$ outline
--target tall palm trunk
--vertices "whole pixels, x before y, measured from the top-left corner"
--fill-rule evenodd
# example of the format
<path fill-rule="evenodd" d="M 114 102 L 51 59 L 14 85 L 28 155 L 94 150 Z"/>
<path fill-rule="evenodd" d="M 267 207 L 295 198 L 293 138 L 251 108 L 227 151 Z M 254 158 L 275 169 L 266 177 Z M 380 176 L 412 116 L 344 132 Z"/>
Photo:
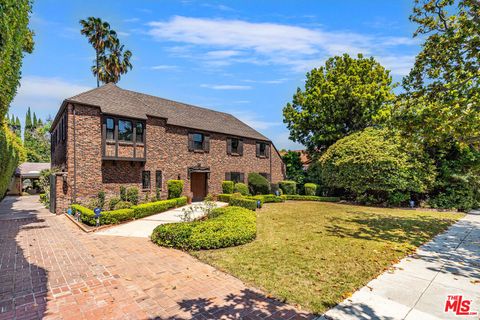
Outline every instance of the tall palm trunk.
<path fill-rule="evenodd" d="M 99 86 L 99 70 L 98 72 L 99 64 L 99 53 L 97 48 L 96 50 L 96 68 L 97 72 L 96 76 L 97 82 L 97 89 Z"/>

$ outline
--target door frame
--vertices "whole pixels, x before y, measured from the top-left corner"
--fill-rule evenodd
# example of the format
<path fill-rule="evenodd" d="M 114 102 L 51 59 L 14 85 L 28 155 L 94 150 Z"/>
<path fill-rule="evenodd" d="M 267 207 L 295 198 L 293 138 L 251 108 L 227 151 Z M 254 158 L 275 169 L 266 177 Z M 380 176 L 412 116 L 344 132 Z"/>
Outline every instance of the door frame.
<path fill-rule="evenodd" d="M 209 191 L 210 170 L 210 167 L 202 167 L 199 163 L 197 166 L 188 168 L 188 178 L 190 181 L 190 191 L 193 199 L 192 183 L 191 174 L 194 173 L 204 173 L 205 175 L 205 195 L 208 195 Z"/>

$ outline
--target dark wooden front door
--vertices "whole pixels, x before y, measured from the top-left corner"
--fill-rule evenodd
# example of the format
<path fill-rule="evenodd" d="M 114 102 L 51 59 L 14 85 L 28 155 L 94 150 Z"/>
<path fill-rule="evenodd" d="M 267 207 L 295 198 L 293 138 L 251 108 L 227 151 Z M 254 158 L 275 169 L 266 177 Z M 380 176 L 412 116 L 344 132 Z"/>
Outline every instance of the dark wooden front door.
<path fill-rule="evenodd" d="M 193 201 L 202 201 L 205 197 L 207 194 L 207 173 L 201 172 L 192 172 L 191 175 L 191 190 L 193 194 Z"/>

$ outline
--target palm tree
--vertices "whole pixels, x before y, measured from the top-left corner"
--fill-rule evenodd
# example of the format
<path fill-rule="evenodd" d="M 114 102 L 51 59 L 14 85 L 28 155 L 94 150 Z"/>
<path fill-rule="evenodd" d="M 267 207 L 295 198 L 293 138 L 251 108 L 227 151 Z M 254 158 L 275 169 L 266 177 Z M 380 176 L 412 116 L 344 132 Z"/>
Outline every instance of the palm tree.
<path fill-rule="evenodd" d="M 99 65 L 99 59 L 104 53 L 106 47 L 109 47 L 110 42 L 114 41 L 117 37 L 116 31 L 110 30 L 110 25 L 99 18 L 89 17 L 85 20 L 80 20 L 80 24 L 82 25 L 81 34 L 87 36 L 89 43 L 91 43 L 94 48 L 96 52 L 96 67 L 98 71 Z M 97 88 L 99 85 L 99 74 L 96 74 L 97 78 Z"/>
<path fill-rule="evenodd" d="M 129 50 L 124 51 L 124 45 L 121 45 L 117 37 L 110 41 L 108 46 L 109 54 L 101 56 L 97 65 L 92 67 L 92 71 L 102 82 L 107 83 L 112 82 L 117 83 L 120 79 L 121 75 L 126 73 L 132 68 L 132 64 L 130 63 L 130 59 L 132 55 L 131 51 Z"/>

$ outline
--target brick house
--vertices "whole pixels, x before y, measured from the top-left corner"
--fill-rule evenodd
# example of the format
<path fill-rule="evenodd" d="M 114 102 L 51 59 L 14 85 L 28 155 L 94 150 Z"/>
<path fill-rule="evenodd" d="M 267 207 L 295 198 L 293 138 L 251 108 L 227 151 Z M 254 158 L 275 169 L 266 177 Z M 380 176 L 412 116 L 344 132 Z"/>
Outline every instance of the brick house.
<path fill-rule="evenodd" d="M 114 84 L 108 84 L 64 100 L 52 124 L 51 135 L 51 166 L 60 169 L 53 184 L 53 212 L 64 213 L 69 203 L 86 201 L 102 190 L 106 192 L 107 197 L 118 196 L 120 186 L 139 187 L 141 200 L 148 194 L 153 196 L 159 188 L 163 199 L 167 197 L 166 180 L 181 179 L 185 181 L 184 194 L 192 196 L 194 202 L 203 199 L 207 193 L 221 193 L 221 181 L 226 180 L 246 182 L 248 173 L 258 172 L 274 183 L 284 179 L 284 165 L 276 148 L 270 140 L 232 115 L 119 88 Z"/>

